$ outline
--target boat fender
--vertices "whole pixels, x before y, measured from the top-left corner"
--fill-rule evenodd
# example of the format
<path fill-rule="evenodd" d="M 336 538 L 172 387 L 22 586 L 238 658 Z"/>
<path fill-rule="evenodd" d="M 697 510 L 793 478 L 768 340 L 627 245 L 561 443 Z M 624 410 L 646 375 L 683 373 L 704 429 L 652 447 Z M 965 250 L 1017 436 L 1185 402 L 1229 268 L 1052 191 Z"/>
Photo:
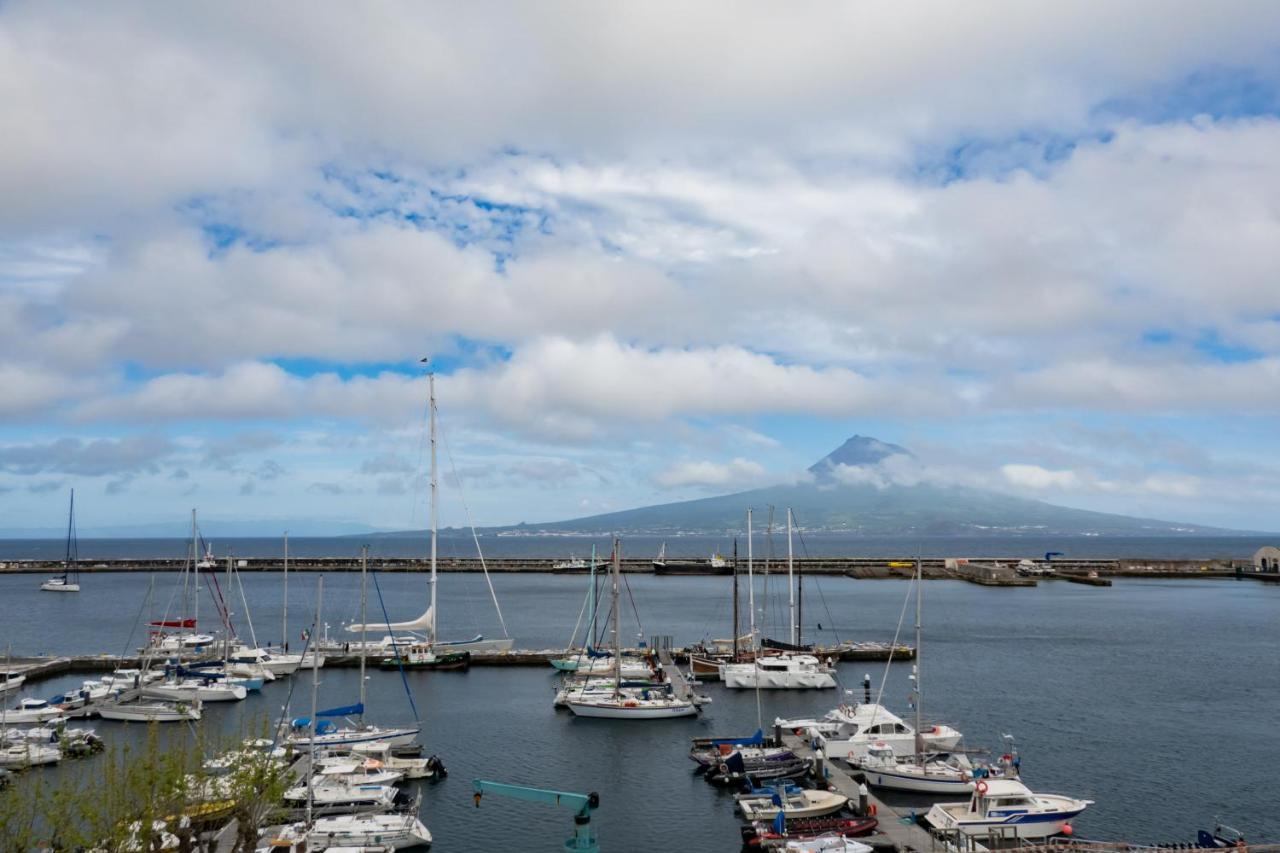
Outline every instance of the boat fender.
<path fill-rule="evenodd" d="M 876 804 L 872 803 L 868 805 L 867 812 L 869 816 L 873 817 L 877 815 L 877 808 Z"/>
<path fill-rule="evenodd" d="M 852 764 L 855 760 L 855 750 L 849 750 L 845 759 Z"/>
<path fill-rule="evenodd" d="M 988 786 L 986 782 L 979 780 L 976 786 L 976 791 L 979 796 L 985 796 L 988 790 Z"/>
<path fill-rule="evenodd" d="M 729 770 L 727 764 L 722 762 L 718 765 L 717 770 L 720 774 L 728 776 Z"/>

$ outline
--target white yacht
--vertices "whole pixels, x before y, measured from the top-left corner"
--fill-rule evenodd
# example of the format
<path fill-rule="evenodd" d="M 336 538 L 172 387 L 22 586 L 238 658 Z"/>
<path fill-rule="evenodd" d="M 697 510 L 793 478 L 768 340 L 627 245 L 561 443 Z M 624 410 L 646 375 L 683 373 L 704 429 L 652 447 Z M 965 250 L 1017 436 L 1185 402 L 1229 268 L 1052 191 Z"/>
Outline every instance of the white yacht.
<path fill-rule="evenodd" d="M 126 702 L 122 703 L 110 702 L 101 705 L 98 710 L 100 716 L 105 720 L 151 722 L 183 722 L 200 720 L 203 708 L 198 700 L 193 702 L 174 702 L 154 701 Z"/>
<path fill-rule="evenodd" d="M 29 697 L 19 701 L 15 708 L 0 711 L 0 722 L 11 725 L 20 724 L 43 723 L 59 720 L 64 716 L 64 709 L 57 705 L 52 704 L 46 700 Z"/>
<path fill-rule="evenodd" d="M 315 814 L 350 814 L 360 812 L 388 810 L 395 804 L 396 790 L 392 785 L 375 785 L 326 780 L 322 777 L 312 777 L 310 786 L 303 784 L 286 790 L 283 799 L 286 805 L 295 808 L 311 808 Z"/>
<path fill-rule="evenodd" d="M 14 675 L 11 673 L 5 673 L 3 678 L 0 682 L 0 696 L 12 691 L 19 690 L 26 680 L 25 675 Z"/>
<path fill-rule="evenodd" d="M 253 665 L 261 668 L 276 676 L 291 675 L 302 665 L 303 655 L 297 654 L 272 653 L 260 648 L 252 648 L 242 645 L 236 647 L 228 659 L 228 664 L 239 665 Z M 324 666 L 322 660 L 319 666 Z"/>
<path fill-rule="evenodd" d="M 974 788 L 973 766 L 963 754 L 930 754 L 918 757 L 903 758 L 897 755 L 889 744 L 883 741 L 876 741 L 867 748 L 865 755 L 849 760 L 851 766 L 863 772 L 868 784 L 880 788 L 926 794 L 955 795 L 963 796 Z"/>
<path fill-rule="evenodd" d="M 985 779 L 976 781 L 974 790 L 968 802 L 935 804 L 924 817 L 932 827 L 944 832 L 957 830 L 969 836 L 1005 835 L 1010 829 L 1017 838 L 1030 839 L 1046 838 L 1061 833 L 1070 820 L 1085 810 L 1093 802 L 1061 795 L 1035 794 L 1017 779 Z"/>
<path fill-rule="evenodd" d="M 775 655 L 763 655 L 750 662 L 722 664 L 720 668 L 721 678 L 727 688 L 744 689 L 828 689 L 836 687 L 835 668 L 812 655 L 796 653 L 782 653 Z"/>
<path fill-rule="evenodd" d="M 394 851 L 429 846 L 433 840 L 429 831 L 414 814 L 385 814 L 342 815 L 320 818 L 313 821 L 310 827 L 301 823 L 290 826 L 270 840 L 268 846 L 259 848 L 259 853 L 304 853 L 308 851 L 331 851 L 337 849 Z"/>
<path fill-rule="evenodd" d="M 909 724 L 882 706 L 874 703 L 864 703 L 856 705 L 842 705 L 826 714 L 822 719 L 776 720 L 776 724 L 814 736 L 828 757 L 850 759 L 861 758 L 872 744 L 883 741 L 899 756 L 910 756 L 916 751 L 916 732 Z M 945 752 L 953 750 L 960 743 L 962 736 L 960 732 L 946 725 L 936 725 L 923 729 L 920 734 L 924 748 L 932 752 Z"/>

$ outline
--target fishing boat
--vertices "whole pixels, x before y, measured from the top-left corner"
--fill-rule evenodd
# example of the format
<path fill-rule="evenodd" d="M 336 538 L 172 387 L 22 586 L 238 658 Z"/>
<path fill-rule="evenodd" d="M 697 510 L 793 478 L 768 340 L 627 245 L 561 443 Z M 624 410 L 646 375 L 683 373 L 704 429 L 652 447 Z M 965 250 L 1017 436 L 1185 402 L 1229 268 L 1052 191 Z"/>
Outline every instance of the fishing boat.
<path fill-rule="evenodd" d="M 614 669 L 613 678 L 613 690 L 604 694 L 581 691 L 567 697 L 567 705 L 575 715 L 585 717 L 640 720 L 677 718 L 697 715 L 700 706 L 693 699 L 678 695 L 664 685 L 665 689 L 645 688 L 624 688 L 621 667 L 621 652 L 619 640 L 620 609 L 619 605 L 620 541 L 615 537 L 612 564 L 612 601 L 611 624 Z"/>
<path fill-rule="evenodd" d="M 492 653 L 509 651 L 515 643 L 508 633 L 474 526 L 472 536 L 503 634 L 502 638 L 487 639 L 481 634 L 468 640 L 454 641 L 441 640 L 438 626 L 437 574 L 438 522 L 437 408 L 435 395 L 434 372 L 428 372 L 429 396 L 430 490 L 430 556 L 429 599 L 427 609 L 417 618 L 408 622 L 368 624 L 362 615 L 360 623 L 346 626 L 348 631 L 362 634 L 362 646 L 368 631 L 408 631 L 419 635 L 421 640 L 399 654 L 400 660 L 394 665 L 423 669 L 458 669 L 470 665 L 469 653 Z"/>
<path fill-rule="evenodd" d="M 587 561 L 581 558 L 571 557 L 572 558 L 552 563 L 551 570 L 555 572 L 572 573 L 584 572 L 589 570 L 589 565 Z"/>
<path fill-rule="evenodd" d="M 835 792 L 801 788 L 791 785 L 776 787 L 765 787 L 736 797 L 737 807 L 747 821 L 765 820 L 772 821 L 781 813 L 785 819 L 820 817 L 837 813 L 847 805 L 848 797 Z"/>
<path fill-rule="evenodd" d="M 40 589 L 44 591 L 57 592 L 80 592 L 78 569 L 78 550 L 74 522 L 74 488 L 71 492 L 66 544 L 66 550 L 60 573 L 42 583 Z"/>
<path fill-rule="evenodd" d="M 968 836 L 997 835 L 1022 839 L 1041 839 L 1062 833 L 1071 820 L 1085 810 L 1093 802 L 1061 795 L 1036 794 L 1020 781 L 1015 779 L 978 780 L 968 801 L 933 805 L 923 820 L 941 832 L 958 831 Z"/>
<path fill-rule="evenodd" d="M 718 553 L 713 554 L 707 559 L 680 559 L 676 560 L 668 559 L 666 555 L 666 541 L 661 544 L 658 556 L 651 563 L 655 575 L 728 575 L 732 573 L 734 568 L 733 564 Z"/>
<path fill-rule="evenodd" d="M 193 702 L 135 701 L 123 702 L 107 702 L 98 707 L 98 713 L 104 720 L 148 722 L 185 722 L 201 720 L 202 706 L 198 700 Z"/>

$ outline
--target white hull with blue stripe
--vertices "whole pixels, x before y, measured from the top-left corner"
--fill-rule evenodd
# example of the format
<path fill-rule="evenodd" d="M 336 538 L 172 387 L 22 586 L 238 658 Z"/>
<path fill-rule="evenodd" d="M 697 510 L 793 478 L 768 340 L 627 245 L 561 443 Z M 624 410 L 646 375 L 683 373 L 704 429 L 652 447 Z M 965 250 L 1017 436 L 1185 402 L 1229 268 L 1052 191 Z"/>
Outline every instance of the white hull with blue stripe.
<path fill-rule="evenodd" d="M 1024 839 L 1040 839 L 1060 834 L 1071 820 L 1084 811 L 1093 802 L 1060 795 L 1035 794 L 1019 781 L 1011 779 L 980 780 L 968 802 L 935 804 L 924 818 L 936 829 L 945 832 L 959 831 L 968 836 L 979 837 L 994 835 Z"/>

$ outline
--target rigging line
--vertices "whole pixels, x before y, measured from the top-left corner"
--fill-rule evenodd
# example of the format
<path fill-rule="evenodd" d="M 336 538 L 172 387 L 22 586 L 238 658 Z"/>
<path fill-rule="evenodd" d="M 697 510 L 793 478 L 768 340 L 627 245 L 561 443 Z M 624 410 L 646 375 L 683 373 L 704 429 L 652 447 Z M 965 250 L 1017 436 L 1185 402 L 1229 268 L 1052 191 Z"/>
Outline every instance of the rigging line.
<path fill-rule="evenodd" d="M 577 639 L 579 629 L 582 625 L 583 616 L 585 615 L 587 604 L 591 597 L 590 589 L 583 599 L 582 605 L 568 644 L 567 649 L 572 650 Z"/>
<path fill-rule="evenodd" d="M 902 626 L 915 582 L 913 577 L 912 581 L 908 584 L 908 588 L 891 647 L 877 695 L 876 700 L 877 711 L 872 714 L 872 723 L 874 723 L 876 715 L 881 705 L 889 671 L 897 647 Z"/>
<path fill-rule="evenodd" d="M 420 722 L 420 716 L 412 692 L 408 683 L 402 657 L 399 648 L 400 644 L 393 641 L 392 646 L 404 688 L 414 715 L 415 724 Z M 380 606 L 384 615 L 385 624 L 391 624 L 389 618 L 381 592 L 376 570 L 372 575 Z"/>
<path fill-rule="evenodd" d="M 505 639 L 510 637 L 492 582 L 474 524 L 470 512 L 461 480 L 457 473 L 446 431 L 437 420 L 437 429 L 446 452 L 462 505 L 482 567 L 484 575 L 498 618 Z"/>
<path fill-rule="evenodd" d="M 285 697 L 285 701 L 281 708 L 281 714 L 272 738 L 272 748 L 274 748 L 283 729 L 285 719 L 289 712 L 289 708 L 296 683 L 295 679 L 290 678 L 288 691 Z M 313 615 L 310 630 L 306 631 L 306 636 L 301 654 L 304 662 L 313 639 L 319 631 L 318 619 Z M 312 664 L 312 669 L 316 666 L 316 661 L 313 657 Z"/>
<path fill-rule="evenodd" d="M 625 575 L 620 572 L 622 574 L 623 582 L 627 592 L 627 597 L 632 609 L 636 622 L 639 639 L 643 641 L 645 637 L 645 633 L 631 589 Z"/>
<path fill-rule="evenodd" d="M 144 598 L 138 614 L 126 640 L 125 645 L 120 656 L 121 660 L 127 655 L 128 651 L 132 644 L 132 639 L 137 628 L 137 626 L 143 615 L 143 611 L 151 604 L 154 591 L 154 584 L 155 578 L 153 573 L 150 580 L 150 586 L 147 594 Z M 148 646 L 150 646 L 150 638 L 148 635 Z"/>
<path fill-rule="evenodd" d="M 254 629 L 248 604 L 240 572 L 235 569 L 234 576 L 237 584 L 244 609 L 244 614 L 250 633 L 250 638 L 255 649 L 259 647 L 256 638 L 256 634 Z"/>
<path fill-rule="evenodd" d="M 832 630 L 836 643 L 839 644 L 840 640 L 838 629 L 835 627 L 836 623 L 827 601 L 820 581 L 816 575 L 812 577 L 812 583 L 817 587 L 822 604 L 828 618 L 828 624 L 832 625 Z M 800 541 L 802 554 L 807 559 L 810 555 L 802 531 L 797 529 L 796 533 Z M 793 509 L 792 516 L 794 525 L 798 528 L 798 523 Z"/>

